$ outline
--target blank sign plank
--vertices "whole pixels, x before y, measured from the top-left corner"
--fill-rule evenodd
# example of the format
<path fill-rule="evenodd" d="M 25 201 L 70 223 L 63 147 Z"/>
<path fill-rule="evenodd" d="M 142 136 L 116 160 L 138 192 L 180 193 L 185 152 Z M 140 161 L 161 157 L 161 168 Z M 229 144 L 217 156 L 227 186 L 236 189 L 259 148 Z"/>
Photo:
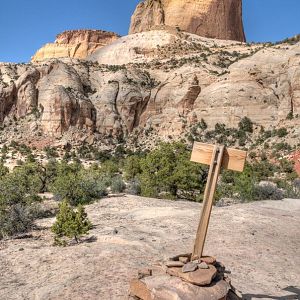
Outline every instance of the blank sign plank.
<path fill-rule="evenodd" d="M 247 152 L 242 150 L 235 149 L 229 148 L 225 148 L 222 163 L 222 168 L 228 169 L 230 170 L 242 172 L 244 170 L 246 155 L 247 157 Z M 215 145 L 206 144 L 198 142 L 195 142 L 193 148 L 191 159 L 191 161 L 203 164 L 210 165 L 211 163 L 213 152 Z"/>

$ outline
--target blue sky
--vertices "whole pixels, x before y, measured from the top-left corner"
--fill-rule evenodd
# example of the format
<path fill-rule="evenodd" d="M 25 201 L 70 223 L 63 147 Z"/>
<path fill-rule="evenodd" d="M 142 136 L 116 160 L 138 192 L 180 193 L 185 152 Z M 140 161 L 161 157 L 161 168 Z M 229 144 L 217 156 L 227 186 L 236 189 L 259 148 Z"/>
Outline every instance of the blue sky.
<path fill-rule="evenodd" d="M 54 41 L 56 35 L 64 30 L 85 28 L 92 29 L 100 29 L 113 31 L 123 35 L 127 33 L 130 21 L 130 17 L 135 7 L 139 0 L 110 0 L 108 1 L 100 0 L 1 0 L 0 21 L 0 61 L 5 62 L 27 62 L 36 50 L 46 43 Z M 277 41 L 294 35 L 300 33 L 300 0 L 243 0 L 243 10 L 245 30 L 248 41 Z"/>

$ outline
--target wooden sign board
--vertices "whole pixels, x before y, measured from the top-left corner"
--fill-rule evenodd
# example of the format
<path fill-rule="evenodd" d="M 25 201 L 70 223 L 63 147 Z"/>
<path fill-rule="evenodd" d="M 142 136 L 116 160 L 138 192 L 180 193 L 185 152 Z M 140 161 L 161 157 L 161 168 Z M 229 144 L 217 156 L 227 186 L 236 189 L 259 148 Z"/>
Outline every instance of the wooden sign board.
<path fill-rule="evenodd" d="M 225 148 L 224 151 L 221 167 L 227 169 L 235 171 L 242 172 L 244 169 L 247 152 L 241 150 L 229 148 Z M 213 153 L 215 145 L 208 144 L 197 142 L 195 142 L 193 148 L 191 159 L 191 161 L 203 164 L 210 165 L 212 160 Z"/>
<path fill-rule="evenodd" d="M 203 198 L 203 206 L 195 241 L 192 259 L 200 259 L 202 256 L 207 233 L 215 193 L 221 168 L 242 172 L 244 168 L 247 154 L 247 152 L 241 150 L 228 148 L 222 145 L 213 145 L 196 142 L 195 141 L 192 153 L 191 161 L 203 164 L 210 165 L 207 182 Z"/>

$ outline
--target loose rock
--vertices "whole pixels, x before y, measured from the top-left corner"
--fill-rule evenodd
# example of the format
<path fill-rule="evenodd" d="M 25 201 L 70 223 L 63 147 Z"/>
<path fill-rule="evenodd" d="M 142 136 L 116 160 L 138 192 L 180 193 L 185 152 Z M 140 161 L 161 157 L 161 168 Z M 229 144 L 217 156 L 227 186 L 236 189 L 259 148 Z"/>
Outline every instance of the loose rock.
<path fill-rule="evenodd" d="M 182 271 L 183 273 L 194 272 L 196 269 L 197 271 L 198 265 L 196 263 L 190 262 L 186 264 L 182 267 Z"/>
<path fill-rule="evenodd" d="M 167 269 L 167 273 L 173 276 L 179 277 L 188 282 L 196 285 L 201 286 L 209 285 L 212 281 L 213 279 L 216 275 L 217 271 L 215 267 L 211 265 L 210 264 L 208 269 L 197 269 L 196 271 L 187 273 L 183 273 L 181 268 L 169 268 Z"/>
<path fill-rule="evenodd" d="M 201 269 L 207 269 L 210 267 L 206 264 L 208 263 L 202 262 L 199 264 L 198 263 L 198 268 Z"/>
<path fill-rule="evenodd" d="M 183 267 L 184 265 L 185 264 L 179 261 L 169 261 L 165 263 L 165 266 L 170 267 Z"/>
<path fill-rule="evenodd" d="M 187 257 L 179 257 L 179 261 L 180 261 L 185 264 L 189 262 L 189 258 Z"/>
<path fill-rule="evenodd" d="M 201 258 L 201 262 L 205 262 L 205 263 L 214 265 L 216 262 L 216 258 L 211 256 L 204 256 L 202 257 Z"/>

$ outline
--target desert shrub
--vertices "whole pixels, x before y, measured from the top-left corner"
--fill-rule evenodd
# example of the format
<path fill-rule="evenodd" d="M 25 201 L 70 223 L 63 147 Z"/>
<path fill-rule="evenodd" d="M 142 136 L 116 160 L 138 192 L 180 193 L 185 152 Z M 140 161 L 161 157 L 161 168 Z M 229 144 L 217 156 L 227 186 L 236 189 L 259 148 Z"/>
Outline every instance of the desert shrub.
<path fill-rule="evenodd" d="M 154 197 L 181 198 L 196 201 L 198 193 L 203 191 L 204 186 L 207 173 L 197 164 L 190 162 L 190 152 L 183 143 L 175 143 L 169 144 L 165 143 L 160 145 L 160 147 L 146 155 L 146 157 L 141 159 L 141 173 L 139 177 L 141 185 L 141 194 L 144 196 Z"/>
<path fill-rule="evenodd" d="M 277 131 L 277 136 L 279 137 L 283 137 L 287 135 L 288 133 L 287 129 L 283 127 L 284 128 L 279 128 Z"/>
<path fill-rule="evenodd" d="M 228 170 L 224 169 L 223 171 L 222 169 L 221 178 L 221 182 L 226 184 L 230 184 L 234 183 L 234 181 L 236 176 L 236 172 L 232 171 L 233 170 Z"/>
<path fill-rule="evenodd" d="M 288 173 L 293 173 L 294 171 L 294 162 L 285 158 L 284 158 L 280 160 L 280 166 L 281 172 Z"/>
<path fill-rule="evenodd" d="M 126 180 L 132 180 L 138 176 L 141 172 L 140 160 L 139 156 L 135 155 L 134 156 L 130 156 L 125 159 L 123 170 L 124 176 Z"/>
<path fill-rule="evenodd" d="M 94 158 L 99 161 L 101 162 L 105 162 L 105 161 L 110 159 L 111 157 L 111 153 L 108 151 L 99 151 L 98 149 L 94 149 Z"/>
<path fill-rule="evenodd" d="M 141 187 L 140 182 L 138 178 L 135 178 L 130 181 L 129 182 L 127 188 L 127 193 L 133 195 L 140 195 L 141 193 Z"/>
<path fill-rule="evenodd" d="M 50 186 L 53 182 L 55 179 L 57 175 L 59 166 L 58 162 L 54 159 L 50 159 L 46 165 L 44 165 L 40 163 L 37 164 L 38 168 L 37 172 L 41 183 L 40 190 L 41 193 L 43 193 L 47 191 L 49 191 Z"/>
<path fill-rule="evenodd" d="M 101 163 L 99 172 L 106 175 L 106 176 L 111 177 L 111 178 L 120 173 L 120 170 L 118 162 L 112 159 L 108 160 L 107 160 L 102 163 Z"/>
<path fill-rule="evenodd" d="M 222 123 L 216 123 L 215 126 L 215 133 L 218 134 L 225 134 L 226 130 L 226 125 Z"/>
<path fill-rule="evenodd" d="M 117 159 L 123 158 L 124 158 L 124 157 L 126 153 L 126 151 L 123 145 L 118 145 L 115 149 L 114 153 L 114 157 L 119 158 Z"/>
<path fill-rule="evenodd" d="M 88 232 L 92 227 L 92 223 L 88 220 L 87 215 L 82 205 L 78 205 L 77 210 L 72 209 L 72 208 L 66 199 L 59 205 L 59 211 L 57 215 L 56 220 L 52 227 L 52 231 L 55 235 L 54 241 L 56 245 L 67 245 L 67 241 L 66 238 L 73 239 L 78 243 L 80 237 L 88 233 Z"/>
<path fill-rule="evenodd" d="M 249 132 L 252 133 L 253 131 L 253 122 L 247 117 L 243 117 L 239 123 L 238 125 L 240 130 L 245 132 Z"/>
<path fill-rule="evenodd" d="M 204 121 L 203 117 L 198 125 L 200 129 L 201 127 L 202 130 L 206 130 L 208 128 L 207 123 Z"/>
<path fill-rule="evenodd" d="M 106 193 L 106 187 L 100 176 L 96 173 L 86 170 L 81 169 L 77 170 L 75 169 L 68 172 L 59 173 L 53 182 L 50 187 L 50 191 L 54 193 L 56 200 L 61 200 L 65 199 L 69 201 L 70 204 L 75 206 L 81 204 L 88 203 L 95 199 L 103 197 Z"/>
<path fill-rule="evenodd" d="M 24 233 L 31 229 L 33 222 L 35 218 L 35 210 L 33 206 L 27 205 L 20 203 L 4 206 L 0 209 L 0 239 L 11 236 L 16 235 L 14 234 Z"/>
<path fill-rule="evenodd" d="M 9 169 L 2 164 L 4 163 L 0 163 L 0 179 L 4 176 L 9 172 Z"/>
<path fill-rule="evenodd" d="M 278 143 L 274 145 L 276 151 L 286 150 L 290 151 L 292 149 L 290 145 L 289 144 L 285 142 L 280 142 L 282 143 Z"/>
<path fill-rule="evenodd" d="M 284 198 L 284 192 L 276 186 L 277 185 L 271 182 L 264 182 L 266 183 L 260 184 L 255 186 L 254 193 L 254 199 L 252 200 L 280 200 Z"/>
<path fill-rule="evenodd" d="M 290 183 L 286 181 L 280 181 L 279 184 L 282 189 L 284 189 L 284 195 L 287 199 L 288 198 L 300 199 L 300 179 L 298 178 L 296 179 L 295 179 Z"/>
<path fill-rule="evenodd" d="M 287 116 L 286 119 L 288 120 L 292 120 L 294 118 L 293 113 L 294 112 L 290 111 Z"/>
<path fill-rule="evenodd" d="M 215 202 L 217 202 L 222 198 L 233 198 L 235 190 L 234 189 L 234 185 L 229 183 L 220 182 L 217 187 L 216 193 L 215 196 Z"/>
<path fill-rule="evenodd" d="M 295 179 L 293 183 L 294 197 L 300 199 L 300 179 L 298 178 L 296 179 Z"/>
<path fill-rule="evenodd" d="M 126 187 L 126 185 L 123 180 L 121 176 L 117 176 L 113 178 L 112 177 L 111 187 L 111 191 L 114 193 L 120 193 L 124 191 Z"/>
<path fill-rule="evenodd" d="M 0 181 L 0 203 L 7 205 L 24 204 L 31 204 L 41 199 L 36 195 L 39 191 L 40 187 L 40 182 L 37 174 L 32 173 L 26 168 L 21 168 L 14 171 L 14 172 L 10 173 L 3 177 Z"/>
<path fill-rule="evenodd" d="M 298 178 L 299 179 L 295 179 L 293 183 L 294 187 L 298 190 L 300 191 L 300 179 Z"/>
<path fill-rule="evenodd" d="M 55 148 L 47 146 L 44 148 L 44 152 L 46 153 L 47 158 L 54 158 L 59 156 Z"/>
<path fill-rule="evenodd" d="M 297 190 L 292 183 L 295 179 L 296 174 L 293 169 L 293 164 L 286 160 L 285 159 L 281 160 L 279 164 L 270 163 L 267 159 L 259 162 L 247 163 L 245 169 L 242 173 L 239 173 L 227 170 L 223 170 L 217 191 L 216 198 L 217 200 L 223 197 L 231 197 L 236 198 L 242 201 L 268 200 L 271 199 L 276 200 L 285 197 L 290 197 L 292 198 L 297 197 Z M 285 173 L 285 179 L 276 179 L 276 173 Z M 265 180 L 268 183 L 262 184 L 258 183 Z"/>
<path fill-rule="evenodd" d="M 27 165 L 16 169 L 11 173 L 3 172 L 3 176 L 0 177 L 0 239 L 19 233 L 25 232 L 31 228 L 35 215 L 35 204 L 42 199 L 36 194 L 39 190 L 39 184 L 40 182 L 36 174 L 32 173 L 33 169 Z"/>
<path fill-rule="evenodd" d="M 237 174 L 234 180 L 234 190 L 237 194 L 239 199 L 244 202 L 253 201 L 255 198 L 255 185 L 257 181 L 255 174 L 250 166 L 246 166 L 244 172 Z"/>

